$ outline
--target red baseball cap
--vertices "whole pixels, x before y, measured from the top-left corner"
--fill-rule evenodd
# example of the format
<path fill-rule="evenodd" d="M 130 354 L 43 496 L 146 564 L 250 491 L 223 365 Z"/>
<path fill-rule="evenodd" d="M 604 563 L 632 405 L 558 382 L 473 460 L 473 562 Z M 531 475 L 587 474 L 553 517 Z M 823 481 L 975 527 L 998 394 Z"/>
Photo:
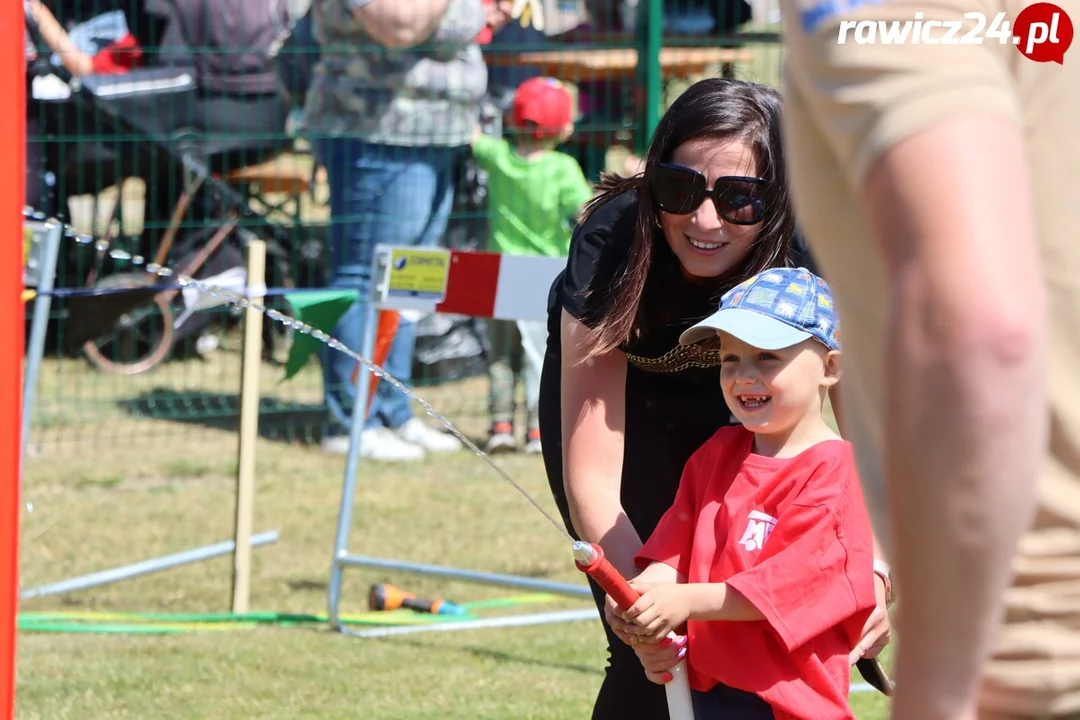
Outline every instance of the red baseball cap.
<path fill-rule="evenodd" d="M 524 128 L 527 123 L 533 123 L 537 126 L 532 136 L 540 138 L 557 136 L 573 119 L 571 95 L 563 84 L 554 78 L 546 77 L 533 77 L 520 84 L 515 94 L 512 109 L 512 122 L 515 128 Z"/>

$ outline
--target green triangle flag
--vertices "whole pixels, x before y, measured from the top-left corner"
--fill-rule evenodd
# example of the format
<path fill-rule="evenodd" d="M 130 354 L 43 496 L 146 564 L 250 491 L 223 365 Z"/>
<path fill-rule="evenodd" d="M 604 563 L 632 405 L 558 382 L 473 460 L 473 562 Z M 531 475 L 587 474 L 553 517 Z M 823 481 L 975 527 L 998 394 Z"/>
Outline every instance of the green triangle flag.
<path fill-rule="evenodd" d="M 339 319 L 358 297 L 358 290 L 349 290 L 330 289 L 319 291 L 309 291 L 284 294 L 285 298 L 292 308 L 296 319 L 328 334 L 332 333 Z M 321 342 L 307 334 L 295 333 L 282 382 L 288 380 L 300 371 L 307 363 L 312 355 L 320 349 Z"/>

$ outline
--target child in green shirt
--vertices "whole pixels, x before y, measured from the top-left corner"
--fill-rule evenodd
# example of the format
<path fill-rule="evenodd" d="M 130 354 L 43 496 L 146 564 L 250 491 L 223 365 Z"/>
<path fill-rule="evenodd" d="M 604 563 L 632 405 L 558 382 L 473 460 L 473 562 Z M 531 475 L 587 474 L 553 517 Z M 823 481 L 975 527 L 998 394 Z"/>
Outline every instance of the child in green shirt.
<path fill-rule="evenodd" d="M 583 205 L 592 197 L 592 189 L 575 158 L 554 149 L 573 133 L 572 97 L 558 80 L 539 76 L 523 82 L 516 91 L 510 116 L 512 141 L 476 134 L 472 144 L 473 159 L 488 174 L 488 200 L 490 235 L 489 250 L 506 254 L 557 257 L 567 256 L 573 225 Z M 524 375 L 528 421 L 525 453 L 541 453 L 537 413 L 540 367 L 546 341 L 546 327 L 542 321 L 488 321 L 491 427 L 486 452 L 513 450 L 517 447 L 513 424 L 515 387 L 519 376 Z"/>

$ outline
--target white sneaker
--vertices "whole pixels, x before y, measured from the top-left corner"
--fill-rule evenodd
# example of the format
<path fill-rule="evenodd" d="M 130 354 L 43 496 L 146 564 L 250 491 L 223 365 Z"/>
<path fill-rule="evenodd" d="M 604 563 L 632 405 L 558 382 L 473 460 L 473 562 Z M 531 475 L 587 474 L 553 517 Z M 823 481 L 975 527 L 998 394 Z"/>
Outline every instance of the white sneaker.
<path fill-rule="evenodd" d="M 457 451 L 462 448 L 461 442 L 452 435 L 440 431 L 429 426 L 419 418 L 413 417 L 403 425 L 394 431 L 399 439 L 407 443 L 412 444 L 432 453 L 445 453 Z"/>
<path fill-rule="evenodd" d="M 540 435 L 538 430 L 530 430 L 527 435 L 527 441 L 524 450 L 526 455 L 542 454 L 542 445 Z"/>
<path fill-rule="evenodd" d="M 405 462 L 422 460 L 426 454 L 423 448 L 405 441 L 388 428 L 373 428 L 365 430 L 361 433 L 359 456 L 365 459 L 386 462 Z M 334 436 L 322 439 L 322 448 L 324 452 L 335 454 L 347 454 L 350 445 L 348 436 Z"/>
<path fill-rule="evenodd" d="M 350 439 L 348 435 L 335 435 L 324 437 L 321 442 L 321 448 L 324 453 L 330 454 L 347 455 L 350 445 Z"/>
<path fill-rule="evenodd" d="M 484 449 L 486 453 L 491 454 L 502 452 L 511 452 L 517 449 L 517 441 L 511 433 L 492 433 L 488 439 Z"/>

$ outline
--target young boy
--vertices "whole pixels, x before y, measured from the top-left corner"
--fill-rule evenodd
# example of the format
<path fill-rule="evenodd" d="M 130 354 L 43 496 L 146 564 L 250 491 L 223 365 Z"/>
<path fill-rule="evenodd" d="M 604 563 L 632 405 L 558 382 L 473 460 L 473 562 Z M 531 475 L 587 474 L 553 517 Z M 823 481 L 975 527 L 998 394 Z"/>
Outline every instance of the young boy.
<path fill-rule="evenodd" d="M 554 78 L 538 77 L 523 82 L 516 91 L 509 120 L 513 142 L 478 134 L 473 139 L 472 151 L 477 164 L 488 173 L 488 201 L 491 235 L 489 249 L 503 254 L 560 257 L 567 255 L 573 224 L 582 206 L 591 196 L 591 188 L 575 158 L 554 149 L 573 133 L 572 99 L 566 88 Z M 491 320 L 487 324 L 490 349 L 489 367 L 491 427 L 485 450 L 489 453 L 517 448 L 513 424 L 515 411 L 514 396 L 518 377 L 524 372 L 528 421 L 525 452 L 541 453 L 538 419 L 538 405 L 540 366 L 546 342 L 545 322 Z"/>
<path fill-rule="evenodd" d="M 719 335 L 722 393 L 740 425 L 722 428 L 689 459 L 674 502 L 636 558 L 645 570 L 630 583 L 643 596 L 621 616 L 626 624 L 614 630 L 637 650 L 641 643 L 672 643 L 663 639 L 687 622 L 687 637 L 676 640 L 677 653 L 637 652 L 651 680 L 666 683 L 672 663 L 687 656 L 696 719 L 853 720 L 848 704 L 850 654 L 875 603 L 873 541 L 851 447 L 828 427 L 822 413 L 826 392 L 839 381 L 839 336 L 830 286 L 805 269 L 767 270 L 725 294 L 718 312 L 682 334 L 683 345 Z"/>

